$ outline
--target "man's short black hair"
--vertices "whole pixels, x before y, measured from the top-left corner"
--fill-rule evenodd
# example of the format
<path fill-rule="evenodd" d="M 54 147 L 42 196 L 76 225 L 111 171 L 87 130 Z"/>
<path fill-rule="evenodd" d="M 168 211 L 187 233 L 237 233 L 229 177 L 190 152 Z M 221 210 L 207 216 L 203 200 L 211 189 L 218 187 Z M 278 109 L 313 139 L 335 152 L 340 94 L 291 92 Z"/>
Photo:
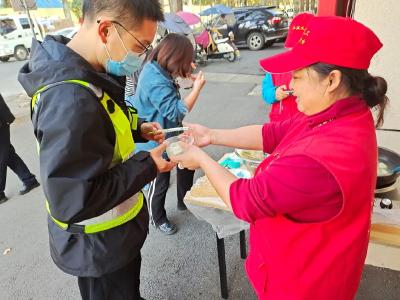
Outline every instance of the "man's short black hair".
<path fill-rule="evenodd" d="M 87 19 L 93 21 L 95 17 L 102 13 L 102 12 L 110 14 L 116 20 L 128 26 L 140 24 L 145 18 L 154 21 L 164 21 L 164 15 L 159 0 L 84 0 L 83 5 L 83 19 Z"/>

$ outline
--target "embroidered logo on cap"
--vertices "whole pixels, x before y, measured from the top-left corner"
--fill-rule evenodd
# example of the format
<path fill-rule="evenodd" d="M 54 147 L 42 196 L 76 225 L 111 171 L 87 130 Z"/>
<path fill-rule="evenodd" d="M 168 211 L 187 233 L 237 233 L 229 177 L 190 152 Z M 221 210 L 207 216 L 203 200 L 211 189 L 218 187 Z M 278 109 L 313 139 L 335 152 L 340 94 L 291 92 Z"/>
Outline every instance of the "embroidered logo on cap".
<path fill-rule="evenodd" d="M 306 42 L 306 38 L 310 35 L 311 31 L 309 29 L 305 28 L 302 36 L 299 40 L 298 42 L 300 45 L 304 45 Z"/>

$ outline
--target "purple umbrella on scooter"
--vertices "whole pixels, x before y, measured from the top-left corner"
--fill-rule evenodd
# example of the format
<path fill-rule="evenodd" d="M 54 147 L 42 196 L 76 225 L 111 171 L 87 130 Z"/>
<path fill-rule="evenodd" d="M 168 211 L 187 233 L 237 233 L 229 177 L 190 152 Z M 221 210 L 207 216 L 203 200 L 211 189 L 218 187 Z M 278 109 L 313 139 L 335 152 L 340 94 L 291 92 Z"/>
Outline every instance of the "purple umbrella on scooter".
<path fill-rule="evenodd" d="M 199 16 L 193 13 L 189 12 L 180 11 L 175 14 L 178 15 L 181 19 L 185 21 L 186 24 L 191 25 L 195 25 L 202 22 Z"/>

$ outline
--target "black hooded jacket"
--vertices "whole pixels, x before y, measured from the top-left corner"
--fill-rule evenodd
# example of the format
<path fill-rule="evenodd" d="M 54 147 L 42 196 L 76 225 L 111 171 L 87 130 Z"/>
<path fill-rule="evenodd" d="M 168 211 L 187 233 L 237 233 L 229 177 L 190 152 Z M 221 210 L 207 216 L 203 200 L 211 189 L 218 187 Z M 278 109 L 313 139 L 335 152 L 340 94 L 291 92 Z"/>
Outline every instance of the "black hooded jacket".
<path fill-rule="evenodd" d="M 113 208 L 141 190 L 144 185 L 156 177 L 157 169 L 148 152 L 140 152 L 125 162 L 110 169 L 116 138 L 111 120 L 96 96 L 87 88 L 74 84 L 63 84 L 52 87 L 41 94 L 41 99 L 32 117 L 34 132 L 40 147 L 40 168 L 42 184 L 54 218 L 67 224 L 76 223 L 98 216 Z M 114 271 L 128 263 L 138 254 L 147 234 L 148 216 L 145 206 L 137 217 L 121 226 L 95 234 L 72 234 L 61 229 L 49 219 L 50 242 L 52 258 L 61 269 L 68 273 L 79 276 L 97 276 Z M 30 97 L 40 88 L 49 84 L 65 80 L 82 80 L 90 83 L 106 92 L 125 111 L 124 86 L 115 78 L 105 73 L 95 71 L 87 61 L 65 45 L 69 40 L 65 38 L 48 36 L 43 42 L 33 41 L 30 61 L 21 69 L 18 79 Z M 139 132 L 132 132 L 136 143 L 140 138 Z"/>

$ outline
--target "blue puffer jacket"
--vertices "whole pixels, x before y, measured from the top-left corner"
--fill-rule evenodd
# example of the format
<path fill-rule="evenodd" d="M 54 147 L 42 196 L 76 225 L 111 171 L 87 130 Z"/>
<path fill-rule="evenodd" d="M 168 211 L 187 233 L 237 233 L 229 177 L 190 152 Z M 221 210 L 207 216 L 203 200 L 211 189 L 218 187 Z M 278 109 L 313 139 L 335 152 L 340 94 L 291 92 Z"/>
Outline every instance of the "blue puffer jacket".
<path fill-rule="evenodd" d="M 132 104 L 138 111 L 140 117 L 145 119 L 150 122 L 158 122 L 164 128 L 171 128 L 181 126 L 183 119 L 188 112 L 188 108 L 181 98 L 179 90 L 172 77 L 154 61 L 153 61 L 146 64 L 140 74 L 136 93 L 129 101 L 133 99 Z M 158 144 L 152 140 L 147 143 L 143 143 L 137 144 L 137 151 L 146 150 L 150 150 L 157 146 Z"/>
<path fill-rule="evenodd" d="M 276 86 L 274 86 L 271 74 L 270 73 L 266 73 L 262 83 L 262 96 L 264 101 L 268 104 L 273 104 L 278 102 L 276 99 L 275 92 L 276 94 Z"/>

